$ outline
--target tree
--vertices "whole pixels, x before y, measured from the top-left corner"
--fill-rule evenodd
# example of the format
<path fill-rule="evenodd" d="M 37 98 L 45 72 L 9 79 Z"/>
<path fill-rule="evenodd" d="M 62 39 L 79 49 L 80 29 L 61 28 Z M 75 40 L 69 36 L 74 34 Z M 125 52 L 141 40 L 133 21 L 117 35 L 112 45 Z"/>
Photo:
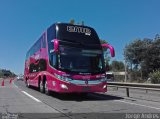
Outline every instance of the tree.
<path fill-rule="evenodd" d="M 0 77 L 12 77 L 16 76 L 14 73 L 9 70 L 4 69 L 0 69 Z"/>
<path fill-rule="evenodd" d="M 124 68 L 124 63 L 122 61 L 118 61 L 114 60 L 115 61 L 112 61 L 111 65 L 112 71 L 124 71 L 125 67 Z"/>
<path fill-rule="evenodd" d="M 146 38 L 142 39 L 144 40 L 138 39 L 135 40 L 125 47 L 124 54 L 126 60 L 130 67 L 131 71 L 133 70 L 133 69 L 137 71 L 139 70 L 141 73 L 141 79 L 143 76 L 147 78 L 149 73 L 155 71 L 153 70 L 158 70 L 160 67 L 160 38 L 158 37 L 154 38 L 156 39 L 150 39 Z"/>
<path fill-rule="evenodd" d="M 71 19 L 69 23 L 75 25 L 80 25 L 84 26 L 84 21 L 82 21 L 77 23 L 76 24 L 74 19 L 73 19 Z"/>
<path fill-rule="evenodd" d="M 151 83 L 158 84 L 160 84 L 160 70 L 158 71 L 157 69 L 157 71 L 150 73 L 149 76 L 151 80 Z"/>
<path fill-rule="evenodd" d="M 0 77 L 4 76 L 3 75 L 2 70 L 0 70 Z"/>
<path fill-rule="evenodd" d="M 74 25 L 75 24 L 75 20 L 73 19 L 71 19 L 69 23 Z"/>
<path fill-rule="evenodd" d="M 104 40 L 100 39 L 101 44 L 108 43 L 106 40 Z"/>

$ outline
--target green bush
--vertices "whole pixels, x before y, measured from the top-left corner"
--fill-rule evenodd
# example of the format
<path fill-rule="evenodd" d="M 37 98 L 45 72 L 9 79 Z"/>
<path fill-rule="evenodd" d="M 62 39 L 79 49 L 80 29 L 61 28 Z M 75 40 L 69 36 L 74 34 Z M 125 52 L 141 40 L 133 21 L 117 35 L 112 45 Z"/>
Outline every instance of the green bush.
<path fill-rule="evenodd" d="M 151 78 L 151 83 L 156 84 L 160 84 L 160 70 L 156 71 L 152 73 L 149 74 L 150 80 Z"/>

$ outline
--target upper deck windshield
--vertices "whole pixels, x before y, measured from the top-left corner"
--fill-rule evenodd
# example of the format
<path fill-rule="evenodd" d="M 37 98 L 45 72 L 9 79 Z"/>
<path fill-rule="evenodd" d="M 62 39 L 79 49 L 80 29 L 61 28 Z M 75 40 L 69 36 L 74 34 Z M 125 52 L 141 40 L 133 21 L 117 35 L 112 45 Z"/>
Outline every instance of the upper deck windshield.
<path fill-rule="evenodd" d="M 58 66 L 60 70 L 67 72 L 81 74 L 85 73 L 92 74 L 104 73 L 105 72 L 104 67 L 103 59 L 103 55 L 101 50 L 92 50 L 76 48 L 66 47 L 60 47 L 60 53 L 58 62 L 59 66 Z"/>
<path fill-rule="evenodd" d="M 57 39 L 61 40 L 62 41 L 77 43 L 86 44 L 100 44 L 99 38 L 96 32 L 93 28 L 85 26 L 81 26 L 68 24 L 58 24 L 56 27 L 57 33 L 56 35 Z"/>

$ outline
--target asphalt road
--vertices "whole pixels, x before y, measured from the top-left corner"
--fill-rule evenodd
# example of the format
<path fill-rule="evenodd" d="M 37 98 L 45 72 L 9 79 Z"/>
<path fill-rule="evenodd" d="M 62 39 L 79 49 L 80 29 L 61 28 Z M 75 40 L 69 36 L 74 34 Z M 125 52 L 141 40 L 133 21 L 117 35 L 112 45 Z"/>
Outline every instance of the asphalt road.
<path fill-rule="evenodd" d="M 0 111 L 1 115 L 0 118 L 4 118 L 4 116 L 9 115 L 14 116 L 20 118 L 28 119 L 37 118 L 46 118 L 53 119 L 51 118 L 60 119 L 88 119 L 88 118 L 97 119 L 106 118 L 111 119 L 135 119 L 135 118 L 148 116 L 147 114 L 153 114 L 151 116 L 155 116 L 155 119 L 160 118 L 160 102 L 158 93 L 149 93 L 146 96 L 146 93 L 139 91 L 132 91 L 132 94 L 130 98 L 126 97 L 123 89 L 117 90 L 119 91 L 109 88 L 108 92 L 104 94 L 97 93 L 93 93 L 89 94 L 85 97 L 80 97 L 80 95 L 73 94 L 71 95 L 61 95 L 56 93 L 52 93 L 51 96 L 48 96 L 39 92 L 39 91 L 34 88 L 27 88 L 22 80 L 18 80 L 20 81 L 15 81 L 11 83 L 9 79 L 4 80 L 4 86 L 0 86 Z M 150 98 L 146 98 L 149 95 Z M 145 114 L 147 115 L 141 115 Z"/>

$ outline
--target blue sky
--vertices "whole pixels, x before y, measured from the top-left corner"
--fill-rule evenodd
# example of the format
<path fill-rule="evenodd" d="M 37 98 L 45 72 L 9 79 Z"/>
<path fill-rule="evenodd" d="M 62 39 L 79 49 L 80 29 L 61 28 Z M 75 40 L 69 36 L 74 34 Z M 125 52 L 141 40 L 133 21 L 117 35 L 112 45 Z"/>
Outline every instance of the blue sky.
<path fill-rule="evenodd" d="M 116 52 L 116 56 L 113 60 L 119 60 L 123 61 L 123 49 L 125 45 L 138 38 L 154 38 L 157 33 L 160 33 L 160 1 L 158 0 L 0 0 L 0 68 L 4 68 L 9 69 L 16 73 L 23 73 L 24 67 L 25 54 L 29 48 L 47 27 L 56 22 L 69 22 L 73 18 L 78 22 L 83 20 L 87 26 L 91 26 L 95 28 L 100 38 L 108 41 L 114 47 Z"/>

